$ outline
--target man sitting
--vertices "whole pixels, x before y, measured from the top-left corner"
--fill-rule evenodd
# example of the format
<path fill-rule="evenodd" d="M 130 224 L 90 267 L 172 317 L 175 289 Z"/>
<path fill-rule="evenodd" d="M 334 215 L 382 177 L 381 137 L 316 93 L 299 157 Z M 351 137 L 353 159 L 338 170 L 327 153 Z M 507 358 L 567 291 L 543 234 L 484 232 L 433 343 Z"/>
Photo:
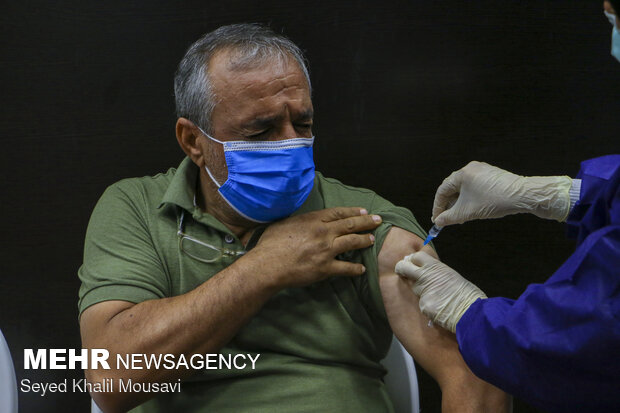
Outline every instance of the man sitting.
<path fill-rule="evenodd" d="M 388 412 L 393 410 L 382 380 L 385 371 L 379 362 L 386 354 L 393 332 L 415 358 L 442 386 L 444 411 L 499 411 L 509 408 L 508 396 L 472 375 L 459 354 L 453 334 L 427 326 L 409 285 L 393 272 L 396 261 L 422 248 L 423 232 L 409 211 L 395 206 L 368 190 L 350 187 L 314 172 L 312 128 L 313 110 L 309 75 L 301 51 L 289 40 L 259 25 L 223 26 L 192 44 L 179 66 L 175 80 L 177 111 L 176 137 L 187 157 L 177 168 L 156 176 L 123 180 L 108 188 L 95 208 L 86 235 L 84 263 L 80 269 L 80 324 L 84 348 L 107 348 L 113 357 L 130 353 L 190 355 L 212 353 L 259 356 L 255 364 L 240 370 L 140 369 L 86 370 L 89 382 L 114 378 L 115 392 L 92 394 L 103 411 L 124 411 L 144 403 L 135 411 L 164 412 Z M 182 391 L 163 395 L 119 391 L 119 379 L 140 383 L 173 382 L 182 378 Z"/>

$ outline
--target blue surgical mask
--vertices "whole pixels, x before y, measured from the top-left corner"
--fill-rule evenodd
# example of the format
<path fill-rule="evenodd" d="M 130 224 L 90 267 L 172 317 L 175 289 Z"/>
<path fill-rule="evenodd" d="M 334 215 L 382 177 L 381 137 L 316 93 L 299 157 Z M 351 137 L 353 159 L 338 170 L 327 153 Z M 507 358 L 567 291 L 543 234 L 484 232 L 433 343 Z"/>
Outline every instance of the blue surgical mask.
<path fill-rule="evenodd" d="M 616 15 L 605 11 L 604 12 L 613 27 L 612 36 L 612 46 L 611 53 L 620 63 L 620 33 L 617 27 L 616 20 Z"/>
<path fill-rule="evenodd" d="M 305 201 L 313 188 L 315 172 L 312 149 L 314 138 L 299 138 L 276 141 L 220 141 L 212 137 L 200 129 L 205 136 L 213 141 L 223 145 L 228 173 L 228 177 L 225 183 L 220 185 L 206 165 L 205 168 L 209 176 L 218 187 L 218 191 L 227 203 L 238 213 L 249 220 L 261 223 L 272 222 L 290 215 L 298 209 Z"/>

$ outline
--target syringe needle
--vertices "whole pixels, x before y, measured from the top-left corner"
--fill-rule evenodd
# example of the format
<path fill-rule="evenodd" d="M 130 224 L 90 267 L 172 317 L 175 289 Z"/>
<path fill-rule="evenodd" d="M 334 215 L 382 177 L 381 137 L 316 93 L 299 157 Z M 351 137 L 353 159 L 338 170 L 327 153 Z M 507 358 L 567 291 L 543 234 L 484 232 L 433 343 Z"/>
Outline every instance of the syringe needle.
<path fill-rule="evenodd" d="M 428 235 L 425 240 L 423 245 L 425 246 L 426 245 L 432 240 L 438 236 L 443 227 L 438 227 L 440 226 L 433 225 L 431 229 L 429 231 Z"/>

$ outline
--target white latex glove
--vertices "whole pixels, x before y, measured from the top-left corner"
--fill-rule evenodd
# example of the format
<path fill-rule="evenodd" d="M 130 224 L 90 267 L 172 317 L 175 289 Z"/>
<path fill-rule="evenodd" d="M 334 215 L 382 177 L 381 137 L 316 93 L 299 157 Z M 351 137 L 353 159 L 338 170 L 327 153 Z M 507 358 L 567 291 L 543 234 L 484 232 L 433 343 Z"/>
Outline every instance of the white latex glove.
<path fill-rule="evenodd" d="M 479 298 L 486 300 L 487 296 L 478 287 L 464 278 L 451 268 L 424 252 L 420 251 L 407 256 L 396 264 L 395 272 L 404 277 L 415 281 L 413 292 L 420 297 L 419 305 L 422 313 L 429 317 L 433 322 L 450 331 L 455 332 L 457 323 L 469 307 Z"/>
<path fill-rule="evenodd" d="M 439 227 L 455 224 L 459 224 L 476 219 L 500 218 L 508 215 L 520 213 L 531 213 L 542 218 L 564 221 L 570 210 L 570 200 L 569 191 L 573 180 L 567 176 L 533 177 L 523 177 L 482 162 L 473 161 L 463 168 L 452 173 L 438 188 L 435 196 L 431 220 Z"/>

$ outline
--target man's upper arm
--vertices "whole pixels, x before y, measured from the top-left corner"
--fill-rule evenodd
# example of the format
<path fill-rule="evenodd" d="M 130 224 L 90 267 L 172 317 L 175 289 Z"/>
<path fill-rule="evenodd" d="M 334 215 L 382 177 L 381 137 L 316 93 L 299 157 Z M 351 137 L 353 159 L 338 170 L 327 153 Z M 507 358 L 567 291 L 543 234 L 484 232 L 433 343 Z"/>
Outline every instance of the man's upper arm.
<path fill-rule="evenodd" d="M 379 283 L 389 323 L 394 333 L 407 350 L 422 367 L 437 380 L 442 390 L 442 412 L 480 412 L 484 411 L 507 412 L 512 410 L 511 398 L 499 389 L 474 376 L 465 363 L 459 351 L 455 335 L 437 326 L 428 327 L 429 319 L 420 312 L 418 297 L 412 292 L 411 281 L 399 277 L 394 271 L 395 264 L 405 256 L 422 249 L 436 257 L 436 253 L 428 246 L 424 247 L 420 237 L 398 227 L 391 227 L 378 256 Z"/>
<path fill-rule="evenodd" d="M 458 346 L 454 335 L 438 327 L 428 327 L 429 319 L 421 313 L 418 303 L 418 297 L 413 293 L 411 281 L 399 277 L 394 271 L 395 264 L 405 256 L 421 249 L 436 257 L 435 251 L 429 246 L 423 247 L 423 240 L 418 236 L 398 227 L 392 227 L 389 232 L 384 242 L 378 257 L 379 275 L 379 282 L 385 308 L 391 328 L 396 336 L 419 364 L 437 380 L 441 383 L 444 374 L 451 371 L 454 373 L 454 367 L 466 367 L 458 350 Z"/>

